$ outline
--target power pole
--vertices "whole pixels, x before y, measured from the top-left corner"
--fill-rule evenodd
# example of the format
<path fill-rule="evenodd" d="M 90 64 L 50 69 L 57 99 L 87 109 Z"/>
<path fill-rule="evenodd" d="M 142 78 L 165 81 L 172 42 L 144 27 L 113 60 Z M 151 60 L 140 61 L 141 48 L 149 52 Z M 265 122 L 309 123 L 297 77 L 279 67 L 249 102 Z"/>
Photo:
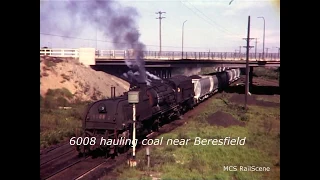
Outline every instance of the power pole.
<path fill-rule="evenodd" d="M 160 46 L 159 55 L 161 55 L 161 50 L 162 52 L 161 47 L 161 19 L 166 18 L 161 16 L 163 13 L 167 13 L 166 12 L 162 12 L 160 11 L 155 13 L 160 15 L 159 16 L 159 17 L 155 19 L 159 19 L 159 34 Z"/>
<path fill-rule="evenodd" d="M 239 46 L 239 60 L 241 60 L 241 47 L 243 46 Z"/>
<path fill-rule="evenodd" d="M 247 42 L 246 51 L 247 49 L 246 54 L 246 77 L 245 94 L 245 109 L 247 109 L 247 98 L 249 91 L 249 57 L 250 41 L 251 39 L 255 39 L 254 38 L 250 38 L 250 16 L 248 16 L 248 27 L 247 38 L 242 38 L 245 39 L 246 39 Z"/>
<path fill-rule="evenodd" d="M 266 55 L 264 55 L 268 57 L 268 49 L 269 49 L 271 48 L 266 48 L 267 52 L 266 50 Z"/>
<path fill-rule="evenodd" d="M 234 59 L 236 59 L 237 55 L 237 51 L 239 50 L 235 50 L 234 53 Z"/>
<path fill-rule="evenodd" d="M 257 38 L 255 38 L 256 42 L 255 40 L 255 58 L 256 60 L 257 48 Z"/>
<path fill-rule="evenodd" d="M 257 38 L 255 38 L 244 38 L 242 39 L 247 41 L 247 39 L 249 39 L 249 41 L 255 39 Z M 253 48 L 255 46 L 249 46 L 249 48 Z M 246 46 L 242 46 L 247 49 L 248 45 Z"/>
<path fill-rule="evenodd" d="M 280 47 L 275 47 L 278 48 L 278 58 L 280 58 Z"/>

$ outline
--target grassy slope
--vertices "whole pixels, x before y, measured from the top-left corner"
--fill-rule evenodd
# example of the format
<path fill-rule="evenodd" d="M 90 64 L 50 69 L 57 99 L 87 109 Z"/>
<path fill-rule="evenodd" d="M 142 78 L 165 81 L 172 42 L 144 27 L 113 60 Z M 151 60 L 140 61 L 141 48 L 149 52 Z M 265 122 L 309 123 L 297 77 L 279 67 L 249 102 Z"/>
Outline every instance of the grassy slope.
<path fill-rule="evenodd" d="M 278 74 L 278 69 L 276 68 L 269 68 L 269 69 L 262 67 L 255 67 L 253 71 L 254 76 L 255 76 L 267 79 L 277 79 L 277 81 L 279 77 Z"/>
<path fill-rule="evenodd" d="M 217 97 L 212 98 L 209 106 L 200 114 L 190 120 L 187 124 L 180 127 L 169 133 L 163 135 L 164 138 L 189 138 L 194 139 L 195 137 L 208 138 L 223 138 L 228 136 L 235 137 L 246 137 L 246 144 L 243 146 L 215 146 L 211 145 L 201 146 L 196 146 L 192 143 L 186 146 L 163 145 L 151 149 L 151 165 L 149 172 L 154 175 L 162 179 L 239 179 L 247 180 L 249 179 L 280 179 L 280 167 L 275 165 L 280 163 L 280 132 L 279 128 L 280 124 L 280 108 L 268 107 L 249 106 L 249 110 L 244 114 L 239 106 L 229 103 L 229 105 L 225 104 L 221 99 L 216 98 L 223 95 L 217 95 Z M 151 179 L 147 172 L 145 156 L 145 151 L 137 153 L 137 159 L 141 160 L 136 168 L 120 167 L 114 171 L 120 174 L 119 179 Z M 209 125 L 206 121 L 207 116 L 219 110 L 232 114 L 235 118 L 245 120 L 247 125 L 245 127 L 235 126 L 231 126 L 226 128 Z M 267 166 L 271 168 L 271 172 L 246 172 L 240 171 L 232 172 L 224 171 L 222 167 L 226 165 L 245 166 L 249 165 L 260 166 Z M 273 101 L 279 101 L 278 98 Z M 226 102 L 228 97 L 225 96 Z"/>
<path fill-rule="evenodd" d="M 57 89 L 53 90 L 49 90 L 45 98 L 40 95 L 40 148 L 44 148 L 58 143 L 63 141 L 66 139 L 76 135 L 80 131 L 82 123 L 82 115 L 87 103 L 85 102 L 69 103 L 67 99 L 72 98 L 72 94 L 66 89 Z M 72 109 L 59 109 L 58 106 L 68 106 Z"/>

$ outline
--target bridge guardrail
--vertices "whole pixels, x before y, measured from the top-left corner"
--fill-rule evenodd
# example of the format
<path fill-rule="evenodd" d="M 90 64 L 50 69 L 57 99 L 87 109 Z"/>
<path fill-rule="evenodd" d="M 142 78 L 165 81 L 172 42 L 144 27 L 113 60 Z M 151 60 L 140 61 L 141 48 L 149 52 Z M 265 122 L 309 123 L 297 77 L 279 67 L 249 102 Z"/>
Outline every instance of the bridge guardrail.
<path fill-rule="evenodd" d="M 69 57 L 78 58 L 79 56 L 79 50 L 77 49 L 55 49 L 41 48 L 40 51 L 40 56 L 44 56 L 61 57 Z"/>
<path fill-rule="evenodd" d="M 183 59 L 202 60 L 246 60 L 246 53 L 232 52 L 183 52 Z M 96 50 L 96 59 L 111 60 L 117 60 L 132 59 L 136 56 L 132 50 Z M 144 59 L 153 60 L 159 60 L 157 59 L 166 60 L 177 60 L 182 59 L 182 51 L 162 51 L 161 54 L 157 51 L 143 51 Z M 40 48 L 40 56 L 64 57 L 68 57 L 79 58 L 79 49 L 56 49 Z M 249 53 L 249 60 L 266 61 L 280 61 L 280 53 L 266 53 L 263 60 L 263 53 Z"/>

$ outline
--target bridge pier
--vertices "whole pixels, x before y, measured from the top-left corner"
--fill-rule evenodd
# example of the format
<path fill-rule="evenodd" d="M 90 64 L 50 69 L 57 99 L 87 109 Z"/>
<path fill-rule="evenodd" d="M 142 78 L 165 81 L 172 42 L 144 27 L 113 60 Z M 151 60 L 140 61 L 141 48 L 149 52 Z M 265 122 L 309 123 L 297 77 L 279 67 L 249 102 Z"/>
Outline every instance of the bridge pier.
<path fill-rule="evenodd" d="M 250 67 L 249 76 L 249 86 L 252 87 L 253 83 L 253 67 Z"/>
<path fill-rule="evenodd" d="M 170 78 L 171 76 L 171 70 L 172 72 L 171 68 L 147 68 L 146 71 L 148 71 L 153 74 L 162 79 Z"/>
<path fill-rule="evenodd" d="M 103 66 L 96 65 L 92 66 L 92 68 L 97 71 L 102 71 L 118 77 L 121 78 L 122 78 L 123 73 L 125 73 L 129 71 L 130 69 L 126 66 Z M 146 68 L 146 72 L 147 71 L 158 77 L 162 79 L 170 78 L 172 73 L 172 68 Z"/>
<path fill-rule="evenodd" d="M 161 75 L 162 73 L 161 78 L 164 79 L 172 77 L 171 76 L 171 69 L 166 69 L 168 68 L 164 69 L 161 69 Z"/>

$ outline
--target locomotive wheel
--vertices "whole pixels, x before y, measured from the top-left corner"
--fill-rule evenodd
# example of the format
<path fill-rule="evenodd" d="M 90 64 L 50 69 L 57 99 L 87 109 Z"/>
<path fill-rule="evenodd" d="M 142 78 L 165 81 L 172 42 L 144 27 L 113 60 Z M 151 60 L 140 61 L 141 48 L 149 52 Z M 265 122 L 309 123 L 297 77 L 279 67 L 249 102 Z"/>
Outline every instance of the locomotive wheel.
<path fill-rule="evenodd" d="M 84 153 L 85 155 L 89 155 L 91 153 L 90 146 L 84 146 Z"/>
<path fill-rule="evenodd" d="M 120 150 L 119 148 L 119 153 L 122 153 L 120 154 L 127 152 L 129 148 L 127 145 L 124 145 Z"/>
<path fill-rule="evenodd" d="M 113 145 L 110 147 L 109 153 L 112 159 L 114 159 L 118 154 L 118 147 Z"/>
<path fill-rule="evenodd" d="M 110 153 L 108 152 L 111 150 L 108 149 L 104 152 L 106 152 L 105 155 L 105 157 L 106 159 L 110 157 Z"/>
<path fill-rule="evenodd" d="M 77 146 L 77 150 L 80 150 L 77 152 L 79 152 L 78 156 L 80 157 L 84 157 L 88 154 L 90 154 L 91 150 L 90 152 L 90 147 L 82 145 L 81 146 Z"/>
<path fill-rule="evenodd" d="M 157 119 L 153 124 L 152 127 L 152 131 L 157 132 L 158 132 L 160 127 L 159 122 Z"/>

